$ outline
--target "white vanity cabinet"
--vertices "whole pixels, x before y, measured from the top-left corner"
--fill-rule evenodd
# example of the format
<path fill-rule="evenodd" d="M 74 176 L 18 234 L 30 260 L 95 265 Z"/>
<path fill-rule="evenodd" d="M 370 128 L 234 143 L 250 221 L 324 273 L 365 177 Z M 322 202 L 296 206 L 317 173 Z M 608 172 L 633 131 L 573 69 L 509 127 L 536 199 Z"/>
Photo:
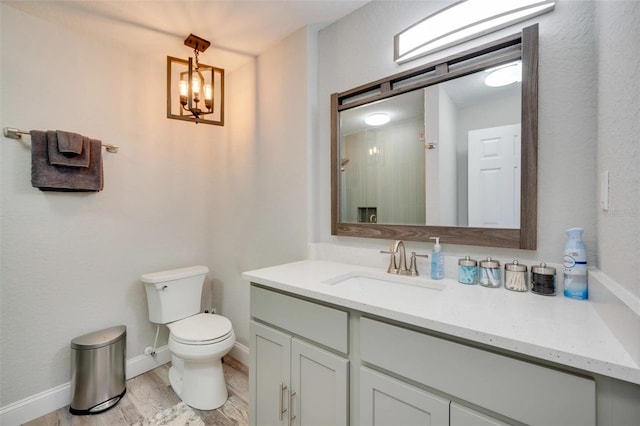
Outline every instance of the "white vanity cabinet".
<path fill-rule="evenodd" d="M 505 426 L 509 424 L 496 419 L 487 415 L 483 414 L 464 406 L 450 401 L 450 415 L 449 424 L 452 426 Z"/>
<path fill-rule="evenodd" d="M 257 287 L 251 287 L 252 320 L 250 324 L 250 406 L 249 419 L 251 425 L 348 425 L 348 388 L 349 362 L 347 358 L 307 341 L 311 340 L 329 348 L 346 354 L 348 317 L 346 312 L 276 293 Z"/>
<path fill-rule="evenodd" d="M 494 351 L 430 334 L 427 330 L 314 301 L 252 285 L 251 289 L 250 406 L 250 424 L 257 425 L 341 425 L 351 422 L 363 425 L 411 425 L 482 426 L 514 424 L 582 426 L 596 425 L 596 387 L 593 379 Z"/>
<path fill-rule="evenodd" d="M 360 321 L 360 356 L 363 364 L 372 366 L 448 395 L 454 404 L 451 413 L 450 425 L 467 424 L 473 418 L 473 424 L 501 424 L 496 418 L 476 413 L 458 403 L 464 402 L 520 423 L 535 425 L 583 426 L 596 424 L 596 392 L 594 380 L 455 342 L 385 322 L 363 317 Z"/>
<path fill-rule="evenodd" d="M 381 426 L 385 425 L 422 426 L 505 426 L 509 424 L 479 412 L 402 381 L 362 366 L 360 372 L 360 398 L 359 405 L 360 421 L 361 425 Z"/>
<path fill-rule="evenodd" d="M 375 426 L 397 425 L 410 426 L 436 426 L 449 424 L 449 401 L 426 391 L 415 387 L 365 367 L 360 368 L 360 399 L 359 404 L 360 424 Z"/>

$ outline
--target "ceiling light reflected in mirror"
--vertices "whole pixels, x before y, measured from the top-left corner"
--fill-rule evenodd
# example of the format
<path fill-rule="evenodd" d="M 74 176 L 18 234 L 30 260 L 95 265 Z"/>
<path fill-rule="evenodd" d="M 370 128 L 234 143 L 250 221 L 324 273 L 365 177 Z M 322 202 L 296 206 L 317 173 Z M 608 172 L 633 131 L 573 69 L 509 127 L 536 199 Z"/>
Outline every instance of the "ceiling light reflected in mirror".
<path fill-rule="evenodd" d="M 368 115 L 365 119 L 365 123 L 370 126 L 380 126 L 386 124 L 390 121 L 390 117 L 388 114 L 379 112 L 380 113 L 373 113 Z"/>
<path fill-rule="evenodd" d="M 488 74 L 485 79 L 485 84 L 490 87 L 500 87 L 509 85 L 517 82 L 521 82 L 522 78 L 522 67 L 521 60 L 513 63 L 508 64 L 498 67 L 486 70 Z"/>

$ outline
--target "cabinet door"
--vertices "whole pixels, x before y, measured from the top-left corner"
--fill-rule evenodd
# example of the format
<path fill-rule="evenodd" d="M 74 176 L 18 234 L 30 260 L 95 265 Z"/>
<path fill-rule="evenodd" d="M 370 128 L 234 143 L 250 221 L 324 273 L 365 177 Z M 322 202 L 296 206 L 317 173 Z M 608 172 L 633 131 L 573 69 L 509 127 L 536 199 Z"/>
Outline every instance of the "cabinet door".
<path fill-rule="evenodd" d="M 450 426 L 507 426 L 508 424 L 494 418 L 458 404 L 451 402 L 450 409 Z"/>
<path fill-rule="evenodd" d="M 291 346 L 292 356 L 291 362 L 292 366 L 291 374 L 292 392 L 290 399 L 292 425 L 348 425 L 348 372 L 349 361 L 344 358 L 293 337 Z"/>
<path fill-rule="evenodd" d="M 449 401 L 425 391 L 369 369 L 362 367 L 360 371 L 360 423 L 364 425 L 380 426 L 387 425 L 394 426 L 398 425 L 409 426 L 418 425 L 422 426 L 433 425 L 449 426 Z"/>
<path fill-rule="evenodd" d="M 249 377 L 250 395 L 249 420 L 251 425 L 288 425 L 287 398 L 288 392 L 282 388 L 290 385 L 290 366 L 291 336 L 254 322 L 250 321 L 250 360 Z"/>

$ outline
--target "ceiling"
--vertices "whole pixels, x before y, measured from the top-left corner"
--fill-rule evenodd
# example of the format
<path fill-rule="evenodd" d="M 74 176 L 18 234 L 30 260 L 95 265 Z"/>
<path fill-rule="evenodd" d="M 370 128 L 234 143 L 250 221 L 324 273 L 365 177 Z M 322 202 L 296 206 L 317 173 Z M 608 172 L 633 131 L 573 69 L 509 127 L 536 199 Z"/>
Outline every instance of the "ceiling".
<path fill-rule="evenodd" d="M 166 49 L 188 49 L 182 45 L 185 38 L 192 33 L 210 41 L 212 46 L 201 57 L 227 69 L 232 69 L 266 50 L 292 33 L 307 25 L 327 25 L 345 16 L 368 2 L 364 0 L 159 0 L 0 0 L 22 11 L 70 29 L 81 34 L 108 39 L 118 43 L 146 50 L 162 46 Z M 210 60 L 209 56 L 215 56 L 215 60 Z"/>

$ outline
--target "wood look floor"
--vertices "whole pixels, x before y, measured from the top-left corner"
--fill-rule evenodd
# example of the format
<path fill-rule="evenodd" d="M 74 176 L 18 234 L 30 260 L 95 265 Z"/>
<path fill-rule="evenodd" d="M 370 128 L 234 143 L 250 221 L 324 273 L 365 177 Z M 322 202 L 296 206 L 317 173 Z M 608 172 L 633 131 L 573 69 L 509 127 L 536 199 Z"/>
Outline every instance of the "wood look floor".
<path fill-rule="evenodd" d="M 171 388 L 168 379 L 168 374 L 170 362 L 134 378 L 127 380 L 126 384 L 127 390 L 125 395 L 116 406 L 100 414 L 83 416 L 70 415 L 68 406 L 26 423 L 24 426 L 52 426 L 56 425 L 87 426 L 111 426 L 130 425 L 148 418 L 165 409 L 172 407 L 181 401 Z M 223 365 L 227 387 L 229 391 L 229 398 L 223 406 L 216 410 L 204 411 L 193 409 L 200 417 L 206 425 L 248 425 L 248 376 L 247 367 L 227 355 Z"/>

